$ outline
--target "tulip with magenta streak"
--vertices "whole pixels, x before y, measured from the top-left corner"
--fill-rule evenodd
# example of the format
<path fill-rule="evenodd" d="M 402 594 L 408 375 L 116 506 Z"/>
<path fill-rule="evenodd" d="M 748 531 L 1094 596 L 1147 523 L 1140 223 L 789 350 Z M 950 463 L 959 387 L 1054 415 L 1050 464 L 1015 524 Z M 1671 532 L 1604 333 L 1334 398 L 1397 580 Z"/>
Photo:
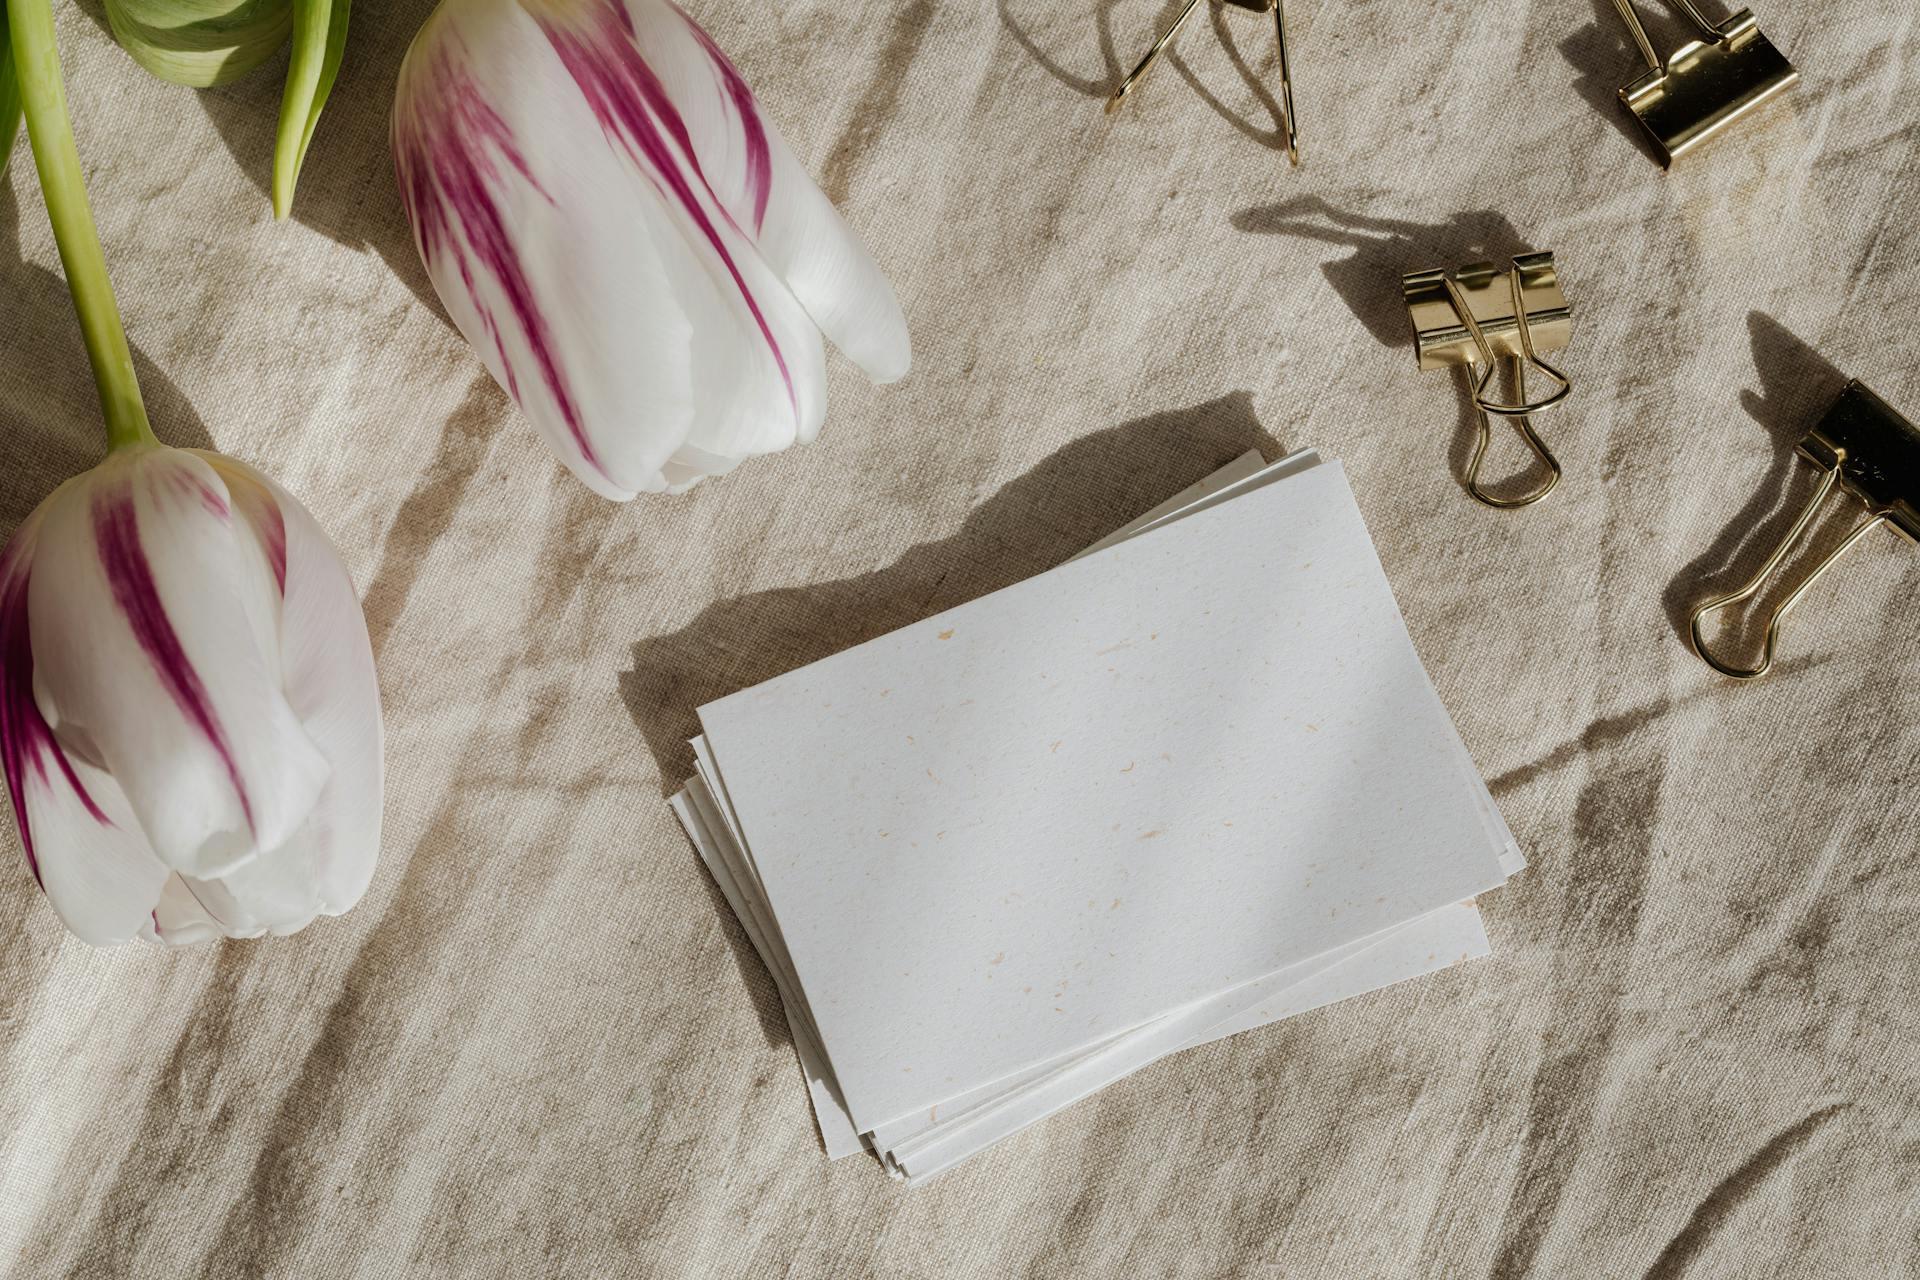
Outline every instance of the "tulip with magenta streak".
<path fill-rule="evenodd" d="M 903 378 L 912 361 L 906 324 L 890 283 L 766 118 L 740 73 L 700 27 L 669 0 L 444 0 L 414 40 L 399 77 L 392 138 L 401 195 L 428 273 L 456 325 L 565 463 L 591 488 L 614 499 L 686 488 L 743 460 L 815 438 L 826 415 L 824 335 L 878 383 Z"/>
<path fill-rule="evenodd" d="M 289 933 L 355 905 L 367 888 L 377 857 L 382 817 L 383 739 L 378 688 L 366 623 L 348 573 L 316 520 L 286 491 L 252 467 L 214 453 L 163 447 L 150 429 L 85 195 L 60 81 L 49 0 L 8 0 L 32 149 L 105 410 L 110 453 L 99 466 L 57 488 L 0 549 L 0 765 L 29 869 L 70 931 L 93 945 Z"/>

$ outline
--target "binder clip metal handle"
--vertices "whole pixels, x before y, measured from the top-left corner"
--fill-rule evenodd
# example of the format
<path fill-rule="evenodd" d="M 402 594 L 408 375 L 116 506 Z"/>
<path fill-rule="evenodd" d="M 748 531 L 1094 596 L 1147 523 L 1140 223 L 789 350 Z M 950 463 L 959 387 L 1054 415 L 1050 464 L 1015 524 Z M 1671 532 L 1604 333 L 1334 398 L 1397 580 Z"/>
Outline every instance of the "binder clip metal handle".
<path fill-rule="evenodd" d="M 1290 165 L 1298 166 L 1300 161 L 1283 0 L 1223 0 L 1242 9 L 1272 15 L 1277 43 L 1281 94 L 1282 122 Z M 1203 0 L 1189 0 L 1172 22 L 1159 36 L 1139 63 L 1125 78 L 1106 101 L 1105 110 L 1110 114 L 1116 110 L 1171 43 Z"/>
<path fill-rule="evenodd" d="M 1480 409 L 1480 427 L 1475 448 L 1467 470 L 1466 486 L 1471 496 L 1483 504 L 1496 509 L 1515 509 L 1531 505 L 1545 498 L 1556 488 L 1563 476 L 1562 467 L 1533 427 L 1528 416 L 1510 414 L 1523 440 L 1548 473 L 1547 479 L 1533 491 L 1511 498 L 1499 498 L 1479 486 L 1479 473 L 1491 441 L 1491 423 L 1485 403 L 1476 394 L 1476 404 Z M 1525 365 L 1515 363 L 1515 385 L 1517 394 L 1525 396 Z M 1564 389 L 1549 404 L 1555 403 L 1566 393 Z M 1480 385 L 1484 387 L 1487 378 L 1483 375 Z"/>
<path fill-rule="evenodd" d="M 1823 470 L 1822 478 L 1808 504 L 1759 570 L 1741 587 L 1696 607 L 1689 620 L 1689 640 L 1696 654 L 1719 674 L 1744 682 L 1766 675 L 1774 665 L 1779 635 L 1785 618 L 1817 582 L 1873 530 L 1885 524 L 1910 541 L 1920 541 L 1920 430 L 1857 381 L 1850 382 L 1818 427 L 1800 442 L 1798 453 Z M 1868 506 L 1868 517 L 1811 569 L 1769 616 L 1764 635 L 1761 663 L 1753 668 L 1741 667 L 1714 657 L 1702 632 L 1702 623 L 1710 614 L 1749 599 L 1758 592 L 1804 535 L 1822 505 L 1837 486 Z"/>
<path fill-rule="evenodd" d="M 1488 507 L 1509 510 L 1534 504 L 1551 493 L 1563 477 L 1562 467 L 1531 424 L 1531 415 L 1559 406 L 1570 394 L 1572 384 L 1563 372 L 1540 356 L 1541 345 L 1552 351 L 1564 347 L 1570 336 L 1570 309 L 1559 283 L 1551 252 L 1518 255 L 1504 274 L 1489 264 L 1475 264 L 1453 272 L 1440 268 L 1403 277 L 1403 290 L 1415 330 L 1418 365 L 1424 369 L 1468 365 L 1473 379 L 1473 400 L 1479 415 L 1479 436 L 1464 479 L 1470 495 Z M 1481 487 L 1478 477 L 1491 441 L 1493 415 L 1512 420 L 1524 442 L 1548 474 L 1543 484 L 1513 499 L 1495 496 Z M 1513 359 L 1515 402 L 1501 402 L 1490 391 L 1502 356 Z M 1528 400 L 1525 375 L 1530 364 L 1556 382 L 1558 388 L 1539 400 Z"/>
<path fill-rule="evenodd" d="M 1471 337 L 1484 369 L 1476 381 L 1474 392 L 1476 404 L 1484 413 L 1506 417 L 1522 418 L 1558 405 L 1571 392 L 1571 383 L 1563 373 L 1540 357 L 1534 346 L 1521 281 L 1521 268 L 1517 262 L 1508 273 L 1509 293 L 1520 350 L 1516 355 L 1516 394 L 1522 398 L 1519 403 L 1503 403 L 1490 399 L 1487 392 L 1497 369 L 1496 353 L 1474 315 L 1471 304 L 1456 278 L 1449 272 L 1442 277 L 1454 310 Z M 1540 401 L 1526 402 L 1524 385 L 1525 367 L 1529 363 L 1541 369 L 1559 384 L 1559 389 Z"/>
<path fill-rule="evenodd" d="M 1633 0 L 1614 0 L 1649 69 L 1620 90 L 1619 97 L 1649 134 L 1666 165 L 1798 82 L 1798 71 L 1760 32 L 1751 10 L 1742 10 L 1719 27 L 1712 23 L 1691 0 L 1672 0 L 1703 37 L 1683 45 L 1663 62 L 1637 12 Z"/>
<path fill-rule="evenodd" d="M 1663 64 L 1656 50 L 1632 0 L 1614 0 L 1615 5 L 1628 26 L 1650 69 L 1657 72 L 1663 70 Z M 1691 0 L 1673 0 L 1673 2 L 1708 40 L 1719 40 L 1723 34 L 1722 29 L 1714 25 Z M 1736 26 L 1740 19 L 1737 15 L 1729 24 L 1729 28 Z"/>

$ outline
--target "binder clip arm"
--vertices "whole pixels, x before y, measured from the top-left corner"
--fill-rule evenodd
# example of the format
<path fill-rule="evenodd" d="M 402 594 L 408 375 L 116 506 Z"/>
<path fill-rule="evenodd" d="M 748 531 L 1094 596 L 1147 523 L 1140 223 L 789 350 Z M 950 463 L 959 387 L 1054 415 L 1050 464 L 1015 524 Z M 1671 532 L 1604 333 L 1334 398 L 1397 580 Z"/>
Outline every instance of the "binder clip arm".
<path fill-rule="evenodd" d="M 1106 100 L 1105 113 L 1113 114 L 1176 37 L 1200 4 L 1202 0 L 1189 0 L 1172 22 L 1158 37 L 1141 60 Z"/>
<path fill-rule="evenodd" d="M 1762 658 L 1758 666 L 1750 668 L 1738 667 L 1715 657 L 1702 633 L 1702 624 L 1708 615 L 1751 598 L 1770 578 L 1800 538 L 1838 481 L 1838 467 L 1827 471 L 1805 509 L 1758 572 L 1740 588 L 1699 606 L 1690 617 L 1689 638 L 1695 653 L 1718 673 L 1736 680 L 1753 680 L 1768 674 L 1774 665 L 1779 633 L 1785 618 L 1808 591 L 1871 530 L 1891 520 L 1887 510 L 1873 513 L 1815 567 L 1771 613 L 1764 634 Z"/>
<path fill-rule="evenodd" d="M 1271 13 L 1274 23 L 1278 54 L 1282 122 L 1290 164 L 1297 167 L 1300 162 L 1283 0 L 1224 0 L 1239 7 L 1257 12 Z M 1110 114 L 1116 110 L 1172 42 L 1200 5 L 1201 0 L 1189 0 L 1177 16 L 1159 36 L 1142 59 L 1107 99 L 1105 110 Z"/>
<path fill-rule="evenodd" d="M 1815 584 L 1873 530 L 1886 525 L 1910 541 L 1920 541 L 1920 430 L 1856 380 L 1847 385 L 1821 422 L 1799 445 L 1799 453 L 1823 471 L 1820 483 L 1805 508 L 1757 573 L 1738 589 L 1699 605 L 1689 619 L 1689 641 L 1697 655 L 1718 673 L 1737 680 L 1755 680 L 1772 670 L 1783 621 Z M 1808 529 L 1821 506 L 1837 487 L 1864 502 L 1868 515 L 1794 587 L 1768 618 L 1759 666 L 1741 667 L 1714 657 L 1701 630 L 1707 615 L 1751 598 L 1775 572 Z"/>
<path fill-rule="evenodd" d="M 1501 498 L 1486 491 L 1479 484 L 1480 470 L 1491 441 L 1491 422 L 1489 412 L 1476 396 L 1480 427 L 1476 445 L 1466 473 L 1466 486 L 1471 496 L 1486 506 L 1498 509 L 1515 509 L 1531 505 L 1545 498 L 1557 487 L 1563 476 L 1562 467 L 1534 428 L 1529 418 L 1523 415 L 1509 414 L 1523 440 L 1548 473 L 1547 478 L 1533 490 L 1513 498 Z M 1524 397 L 1524 365 L 1516 364 L 1516 391 Z"/>
<path fill-rule="evenodd" d="M 1664 70 L 1664 65 L 1634 5 L 1633 0 L 1614 0 L 1615 5 L 1639 48 L 1651 71 L 1660 72 Z M 1725 33 L 1706 17 L 1692 0 L 1673 0 L 1674 4 L 1696 27 L 1702 35 L 1710 39 L 1718 39 Z"/>

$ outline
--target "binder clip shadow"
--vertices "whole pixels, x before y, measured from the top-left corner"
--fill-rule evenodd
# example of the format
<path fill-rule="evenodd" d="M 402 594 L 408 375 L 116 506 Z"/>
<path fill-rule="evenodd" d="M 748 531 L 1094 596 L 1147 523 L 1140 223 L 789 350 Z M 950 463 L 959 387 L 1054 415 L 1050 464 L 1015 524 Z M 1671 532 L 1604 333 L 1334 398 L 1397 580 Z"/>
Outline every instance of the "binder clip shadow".
<path fill-rule="evenodd" d="M 1470 495 L 1488 507 L 1508 510 L 1531 505 L 1549 495 L 1562 478 L 1562 468 L 1532 425 L 1531 416 L 1561 404 L 1571 392 L 1571 381 L 1540 354 L 1565 349 L 1571 337 L 1571 313 L 1550 251 L 1516 255 L 1505 272 L 1488 263 L 1476 263 L 1454 271 L 1436 268 L 1403 276 L 1403 294 L 1414 332 L 1418 368 L 1425 370 L 1466 366 L 1479 419 L 1479 436 L 1464 478 Z M 1509 499 L 1493 495 L 1480 486 L 1479 473 L 1490 443 L 1492 416 L 1510 418 L 1548 477 L 1531 491 Z M 1513 360 L 1513 402 L 1498 401 L 1489 393 L 1501 358 Z M 1527 401 L 1526 372 L 1529 365 L 1547 375 L 1558 388 L 1540 400 Z"/>
<path fill-rule="evenodd" d="M 1649 68 L 1619 91 L 1619 98 L 1647 132 L 1665 166 L 1798 83 L 1799 72 L 1759 30 L 1752 12 L 1743 9 L 1719 27 L 1709 21 L 1692 0 L 1672 0 L 1704 38 L 1685 43 L 1663 62 L 1631 0 L 1613 0 Z"/>
<path fill-rule="evenodd" d="M 1696 654 L 1714 670 L 1732 679 L 1751 680 L 1765 675 L 1773 668 L 1780 629 L 1787 615 L 1837 562 L 1874 530 L 1884 525 L 1911 542 L 1920 542 L 1920 430 L 1858 381 L 1850 381 L 1818 425 L 1800 441 L 1796 452 L 1824 473 L 1810 501 L 1758 572 L 1741 587 L 1698 606 L 1689 617 L 1688 637 Z M 1702 622 L 1713 613 L 1753 597 L 1778 568 L 1836 487 L 1865 504 L 1868 515 L 1836 548 L 1818 562 L 1770 615 L 1764 634 L 1762 660 L 1755 668 L 1738 667 L 1713 656 L 1702 633 Z"/>
<path fill-rule="evenodd" d="M 1288 52 L 1284 0 L 1220 0 L 1239 8 L 1272 16 L 1278 50 L 1282 124 L 1289 163 L 1297 167 L 1300 162 L 1292 82 Z M 1199 7 L 1203 0 L 1188 0 L 1185 5 L 1169 25 L 1158 37 L 1145 55 L 1107 99 L 1105 110 L 1110 114 L 1116 110 L 1173 41 Z"/>

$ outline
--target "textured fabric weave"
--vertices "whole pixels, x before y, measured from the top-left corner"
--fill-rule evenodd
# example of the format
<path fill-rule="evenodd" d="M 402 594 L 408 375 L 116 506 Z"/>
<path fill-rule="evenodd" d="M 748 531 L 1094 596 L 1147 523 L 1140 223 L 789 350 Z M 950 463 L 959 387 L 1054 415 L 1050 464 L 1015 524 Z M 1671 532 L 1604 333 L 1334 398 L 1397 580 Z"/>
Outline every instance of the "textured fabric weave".
<path fill-rule="evenodd" d="M 1172 7 L 1150 0 L 691 3 L 895 280 L 916 335 L 914 375 L 878 390 L 836 356 L 824 439 L 678 498 L 609 505 L 563 473 L 453 332 L 424 282 L 393 189 L 385 126 L 397 66 L 425 0 L 363 4 L 288 225 L 267 204 L 279 67 L 199 95 L 146 77 L 84 6 L 60 0 L 60 29 L 93 197 L 160 434 L 255 462 L 308 502 L 356 573 L 380 662 L 391 746 L 385 860 L 363 905 L 292 940 L 97 954 L 66 938 L 6 835 L 0 843 L 0 1273 L 8 1277 L 313 1276 L 1882 1277 L 1920 1272 L 1920 552 L 1878 535 L 1795 614 L 1775 677 L 1743 687 L 1711 675 L 1680 639 L 1690 603 L 1751 573 L 1814 484 L 1791 448 L 1849 374 L 1920 417 L 1911 317 L 1920 298 L 1920 25 L 1904 6 L 1766 0 L 1760 24 L 1806 75 L 1790 98 L 1663 174 L 1613 98 L 1640 62 L 1607 0 L 1290 5 L 1305 167 L 1277 152 L 1270 29 L 1256 14 L 1210 6 L 1119 115 L 1099 103 Z M 772 986 L 662 803 L 689 771 L 695 705 L 1048 567 L 1244 450 L 1309 446 L 1345 461 L 1419 649 L 1533 866 L 1484 905 L 1496 957 L 1160 1063 L 912 1194 L 861 1161 L 824 1162 Z M 1522 513 L 1483 510 L 1459 486 L 1473 428 L 1457 378 L 1415 371 L 1398 274 L 1533 248 L 1554 250 L 1574 309 L 1570 402 L 1538 423 L 1568 469 L 1561 491 Z M 23 144 L 0 201 L 0 532 L 100 452 L 94 393 Z M 1818 527 L 1828 546 L 1855 514 L 1835 502 Z M 1664 47 L 1684 30 L 1665 10 L 1647 15 Z M 1516 437 L 1502 431 L 1493 468 L 1518 469 Z"/>

